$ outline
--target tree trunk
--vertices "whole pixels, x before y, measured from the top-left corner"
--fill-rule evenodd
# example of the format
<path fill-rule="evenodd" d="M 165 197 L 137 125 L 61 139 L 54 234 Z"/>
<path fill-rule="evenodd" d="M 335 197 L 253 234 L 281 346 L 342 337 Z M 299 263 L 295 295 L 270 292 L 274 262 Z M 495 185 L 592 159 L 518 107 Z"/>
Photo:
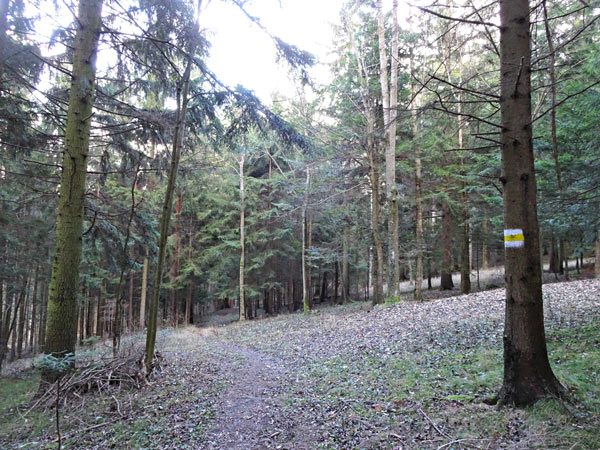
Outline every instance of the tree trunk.
<path fill-rule="evenodd" d="M 553 232 L 551 234 L 550 250 L 549 261 L 549 269 L 551 273 L 558 274 L 560 268 L 558 247 L 557 246 L 557 241 Z"/>
<path fill-rule="evenodd" d="M 29 341 L 29 347 L 31 352 L 34 353 L 36 352 L 37 334 L 37 316 L 40 302 L 38 293 L 39 279 L 39 265 L 37 265 L 35 270 L 34 279 L 34 283 L 32 297 L 31 331 Z"/>
<path fill-rule="evenodd" d="M 107 290 L 108 288 L 106 279 L 104 279 L 101 286 L 100 291 L 97 311 L 96 332 L 98 336 L 102 339 L 104 336 L 106 326 L 105 324 L 105 320 L 107 304 Z"/>
<path fill-rule="evenodd" d="M 531 121 L 531 114 L 529 0 L 500 0 L 501 35 L 501 106 L 502 177 L 504 200 L 506 302 L 504 341 L 504 380 L 499 396 L 500 404 L 528 405 L 548 396 L 558 396 L 562 394 L 562 388 L 552 371 L 548 360 L 544 328 L 536 196 L 536 190 Z"/>
<path fill-rule="evenodd" d="M 40 318 L 39 331 L 38 348 L 45 348 L 45 334 L 47 319 L 47 310 L 49 291 L 47 282 L 43 282 L 41 292 L 42 292 L 41 299 L 41 311 Z"/>
<path fill-rule="evenodd" d="M 91 288 L 89 292 L 87 318 L 87 322 L 86 320 L 87 328 L 86 333 L 87 337 L 93 336 L 95 331 L 94 328 L 94 321 L 96 316 L 95 311 L 97 303 L 97 297 L 91 296 Z"/>
<path fill-rule="evenodd" d="M 414 301 L 422 301 L 423 267 L 423 217 L 422 194 L 422 167 L 420 145 L 417 141 L 418 133 L 418 123 L 417 110 L 418 106 L 417 95 L 417 87 L 414 81 L 411 85 L 412 106 L 411 111 L 413 126 L 413 144 L 415 147 L 415 198 L 416 220 L 416 265 L 414 299 Z M 414 56 L 411 54 L 411 72 L 414 68 Z"/>
<path fill-rule="evenodd" d="M 337 305 L 338 301 L 338 295 L 339 275 L 339 262 L 335 260 L 334 265 L 334 301 Z"/>
<path fill-rule="evenodd" d="M 184 133 L 187 110 L 190 75 L 197 42 L 195 37 L 190 50 L 185 71 L 177 88 L 177 107 L 172 149 L 171 164 L 168 176 L 167 188 L 159 225 L 160 234 L 158 246 L 159 250 L 157 264 L 155 272 L 146 340 L 146 355 L 145 365 L 147 374 L 151 373 L 155 346 L 157 326 L 158 307 L 166 249 L 167 238 L 169 230 L 173 199 Z"/>
<path fill-rule="evenodd" d="M 600 280 L 600 227 L 597 231 L 597 235 L 595 245 L 595 278 L 599 280 Z"/>
<path fill-rule="evenodd" d="M 373 238 L 374 254 L 373 274 L 374 282 L 374 293 L 372 301 L 373 305 L 380 304 L 384 302 L 383 293 L 383 249 L 380 234 L 379 182 L 378 172 L 376 167 L 375 152 L 371 150 L 369 153 L 369 173 L 371 188 L 371 225 Z"/>
<path fill-rule="evenodd" d="M 54 255 L 51 277 L 47 317 L 46 339 L 44 352 L 59 357 L 75 351 L 77 328 L 77 299 L 79 287 L 79 274 L 81 255 L 84 199 L 86 186 L 86 175 L 95 84 L 97 48 L 101 24 L 102 0 L 80 0 L 74 45 L 72 75 L 68 109 L 58 206 Z M 43 373 L 41 383 L 53 382 L 58 374 L 47 370 Z"/>
<path fill-rule="evenodd" d="M 320 303 L 322 303 L 325 301 L 327 294 L 327 282 L 328 284 L 327 277 L 327 272 L 325 271 L 324 270 L 321 285 L 320 299 Z"/>
<path fill-rule="evenodd" d="M 569 252 L 568 245 L 566 239 L 562 239 L 561 242 L 561 247 L 563 256 L 564 266 L 564 271 L 566 281 L 570 280 L 569 267 Z"/>
<path fill-rule="evenodd" d="M 441 273 L 441 281 L 440 290 L 449 290 L 453 289 L 454 285 L 452 278 L 452 260 L 451 262 L 452 238 L 451 234 L 452 228 L 452 218 L 447 198 L 442 201 L 442 231 L 441 235 L 442 247 L 442 262 L 440 271 Z"/>
<path fill-rule="evenodd" d="M 5 51 L 5 47 L 7 27 L 7 23 L 9 4 L 9 0 L 0 0 L 0 80 L 2 80 L 4 75 Z"/>
<path fill-rule="evenodd" d="M 177 201 L 175 210 L 174 233 L 174 248 L 173 261 L 171 269 L 171 282 L 173 285 L 170 292 L 171 300 L 171 320 L 172 326 L 177 327 L 178 323 L 178 299 L 177 278 L 179 274 L 180 235 L 179 231 L 180 223 L 180 214 L 182 206 L 182 194 L 179 190 L 177 197 Z"/>
<path fill-rule="evenodd" d="M 461 182 L 462 220 L 461 230 L 462 234 L 461 241 L 461 293 L 467 294 L 471 291 L 470 273 L 471 269 L 470 256 L 469 215 L 469 209 L 467 188 L 467 184 L 464 180 L 467 174 L 465 156 L 461 155 L 460 160 L 461 174 L 463 178 Z M 462 91 L 458 92 L 458 148 L 464 149 L 463 132 L 464 122 L 462 116 Z M 462 54 L 459 57 L 459 84 L 462 84 Z"/>
<path fill-rule="evenodd" d="M 302 260 L 303 300 L 303 309 L 305 314 L 310 313 L 310 274 L 308 265 L 310 264 L 307 253 L 309 245 L 307 244 L 309 231 L 308 220 L 309 189 L 310 183 L 310 169 L 307 165 L 306 170 L 306 177 L 304 205 L 302 211 Z"/>
<path fill-rule="evenodd" d="M 387 67 L 388 59 L 386 53 L 385 30 L 382 4 L 382 0 L 377 0 L 378 18 L 378 33 L 380 68 L 380 81 L 383 101 L 384 127 L 387 137 L 387 144 L 385 152 L 385 163 L 386 197 L 388 209 L 388 297 L 395 298 L 399 296 L 400 266 L 399 262 L 398 193 L 396 182 L 396 166 L 395 168 L 398 93 L 397 95 L 398 77 L 398 37 L 399 31 L 397 15 L 397 0 L 393 0 L 393 24 L 390 61 L 390 82 L 388 91 Z"/>
<path fill-rule="evenodd" d="M 482 248 L 481 253 L 482 251 L 482 257 L 481 268 L 485 270 L 489 267 L 487 238 L 488 234 L 488 223 L 489 219 L 488 218 L 487 211 L 484 211 L 482 226 Z"/>
<path fill-rule="evenodd" d="M 113 357 L 117 356 L 120 349 L 120 344 L 123 326 L 123 294 L 125 278 L 127 269 L 132 270 L 132 264 L 128 259 L 128 250 L 132 224 L 135 211 L 135 193 L 140 163 L 138 162 L 131 188 L 131 206 L 127 226 L 127 230 L 123 244 L 121 259 L 121 266 L 116 299 L 112 334 L 113 338 Z M 130 313 L 132 314 L 132 291 L 130 294 L 131 309 Z"/>
<path fill-rule="evenodd" d="M 128 310 L 128 328 L 129 332 L 133 332 L 134 326 L 134 307 L 133 303 L 134 289 L 134 279 L 135 277 L 133 267 L 133 263 L 130 270 L 129 279 L 129 287 Z M 131 247 L 130 258 L 132 262 L 134 258 L 133 247 Z"/>
<path fill-rule="evenodd" d="M 17 337 L 17 358 L 22 358 L 23 344 L 25 340 L 25 326 L 27 303 L 27 296 L 26 291 L 22 302 L 20 306 L 18 318 Z"/>
<path fill-rule="evenodd" d="M 149 252 L 147 248 L 143 263 L 142 281 L 140 302 L 139 321 L 139 327 L 142 331 L 145 326 L 145 316 L 147 293 L 148 272 L 149 260 Z"/>
<path fill-rule="evenodd" d="M 239 278 L 239 320 L 242 321 L 246 320 L 245 278 L 245 196 L 244 173 L 244 154 L 240 155 L 239 168 L 240 201 L 240 255 Z"/>
<path fill-rule="evenodd" d="M 349 217 L 347 216 L 344 224 L 342 248 L 342 303 L 347 303 L 349 300 L 349 240 L 350 236 Z M 345 165 L 343 202 L 344 210 L 347 215 L 349 208 L 348 203 L 349 203 L 348 199 L 349 179 L 350 160 L 347 160 Z"/>

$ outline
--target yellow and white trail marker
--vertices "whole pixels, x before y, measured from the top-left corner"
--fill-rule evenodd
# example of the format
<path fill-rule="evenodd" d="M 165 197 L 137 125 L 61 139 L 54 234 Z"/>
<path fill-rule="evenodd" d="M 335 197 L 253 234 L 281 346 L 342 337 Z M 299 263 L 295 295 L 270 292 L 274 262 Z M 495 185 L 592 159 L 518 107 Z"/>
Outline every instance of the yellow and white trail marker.
<path fill-rule="evenodd" d="M 524 237 L 522 229 L 504 229 L 504 238 L 505 248 L 515 248 L 524 246 Z"/>

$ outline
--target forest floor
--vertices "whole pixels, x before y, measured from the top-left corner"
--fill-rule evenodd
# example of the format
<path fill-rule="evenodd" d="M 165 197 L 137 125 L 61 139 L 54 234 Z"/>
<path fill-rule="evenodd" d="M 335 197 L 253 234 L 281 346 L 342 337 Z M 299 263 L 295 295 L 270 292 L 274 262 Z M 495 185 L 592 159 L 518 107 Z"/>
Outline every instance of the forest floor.
<path fill-rule="evenodd" d="M 161 330 L 157 343 L 165 364 L 148 386 L 83 395 L 60 409 L 64 448 L 325 449 L 499 449 L 600 449 L 600 281 L 586 280 L 544 285 L 548 349 L 553 369 L 572 394 L 569 403 L 549 400 L 523 410 L 488 406 L 484 400 L 493 396 L 501 386 L 504 289 L 498 289 L 418 303 L 407 301 L 372 308 L 363 303 L 321 309 L 309 315 L 295 314 L 222 326 Z M 39 377 L 22 362 L 0 380 L 0 448 L 55 448 L 54 410 L 29 410 Z M 124 341 L 125 352 L 137 352 L 143 337 L 135 334 Z M 80 351 L 81 358 L 97 358 L 106 348 L 100 344 L 94 349 Z"/>

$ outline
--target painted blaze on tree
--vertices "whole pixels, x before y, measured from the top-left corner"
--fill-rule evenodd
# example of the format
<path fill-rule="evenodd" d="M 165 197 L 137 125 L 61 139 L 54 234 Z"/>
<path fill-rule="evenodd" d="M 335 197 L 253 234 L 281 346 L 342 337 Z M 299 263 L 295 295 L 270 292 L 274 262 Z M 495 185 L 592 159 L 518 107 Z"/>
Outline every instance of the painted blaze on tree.
<path fill-rule="evenodd" d="M 562 395 L 563 389 L 553 373 L 548 360 L 544 327 L 540 260 L 531 118 L 531 112 L 529 6 L 528 0 L 502 0 L 500 4 L 501 26 L 501 62 L 502 172 L 501 180 L 504 187 L 504 206 L 506 302 L 504 341 L 504 378 L 499 397 L 500 404 L 527 405 L 545 397 Z"/>

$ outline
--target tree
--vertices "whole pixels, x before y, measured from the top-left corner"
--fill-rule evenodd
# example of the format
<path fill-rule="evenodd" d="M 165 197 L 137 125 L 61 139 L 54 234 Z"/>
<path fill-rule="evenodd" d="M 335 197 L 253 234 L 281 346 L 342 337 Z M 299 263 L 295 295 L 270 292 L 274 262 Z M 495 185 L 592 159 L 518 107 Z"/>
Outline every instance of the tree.
<path fill-rule="evenodd" d="M 398 37 L 399 31 L 397 15 L 397 0 L 394 0 L 392 8 L 393 24 L 391 44 L 390 65 L 390 79 L 388 84 L 387 66 L 388 62 L 385 38 L 385 25 L 381 0 L 378 0 L 377 4 L 380 80 L 383 104 L 384 130 L 387 137 L 387 145 L 385 149 L 385 173 L 386 195 L 388 210 L 388 296 L 395 299 L 399 294 L 400 267 L 399 262 L 398 191 L 396 183 L 396 144 L 398 97 Z"/>
<path fill-rule="evenodd" d="M 530 24 L 528 0 L 501 0 L 500 5 L 501 31 L 501 96 L 500 101 L 502 128 L 501 137 L 502 159 L 502 176 L 504 204 L 506 303 L 504 339 L 504 380 L 499 396 L 500 404 L 526 405 L 548 396 L 561 396 L 564 390 L 553 373 L 548 360 L 544 326 L 537 213 L 536 189 L 531 118 L 531 57 L 529 28 Z"/>
<path fill-rule="evenodd" d="M 76 35 L 74 44 L 73 61 L 65 137 L 56 229 L 56 236 L 48 305 L 45 353 L 58 357 L 75 352 L 75 347 L 77 332 L 77 298 L 79 290 L 79 272 L 82 244 L 83 208 L 86 185 L 86 176 L 94 95 L 96 69 L 95 65 L 101 22 L 102 0 L 81 0 L 79 4 Z M 42 382 L 52 381 L 53 374 L 46 370 Z"/>
<path fill-rule="evenodd" d="M 146 373 L 151 373 L 156 339 L 158 308 L 163 272 L 167 242 L 178 169 L 185 128 L 189 97 L 190 76 L 199 36 L 194 36 L 190 46 L 185 69 L 178 84 L 176 97 L 177 107 L 173 137 L 171 162 L 159 227 L 160 231 L 158 260 L 155 269 L 153 290 L 150 305 L 146 343 L 146 357 L 145 361 Z M 202 1 L 199 1 L 199 8 Z"/>

